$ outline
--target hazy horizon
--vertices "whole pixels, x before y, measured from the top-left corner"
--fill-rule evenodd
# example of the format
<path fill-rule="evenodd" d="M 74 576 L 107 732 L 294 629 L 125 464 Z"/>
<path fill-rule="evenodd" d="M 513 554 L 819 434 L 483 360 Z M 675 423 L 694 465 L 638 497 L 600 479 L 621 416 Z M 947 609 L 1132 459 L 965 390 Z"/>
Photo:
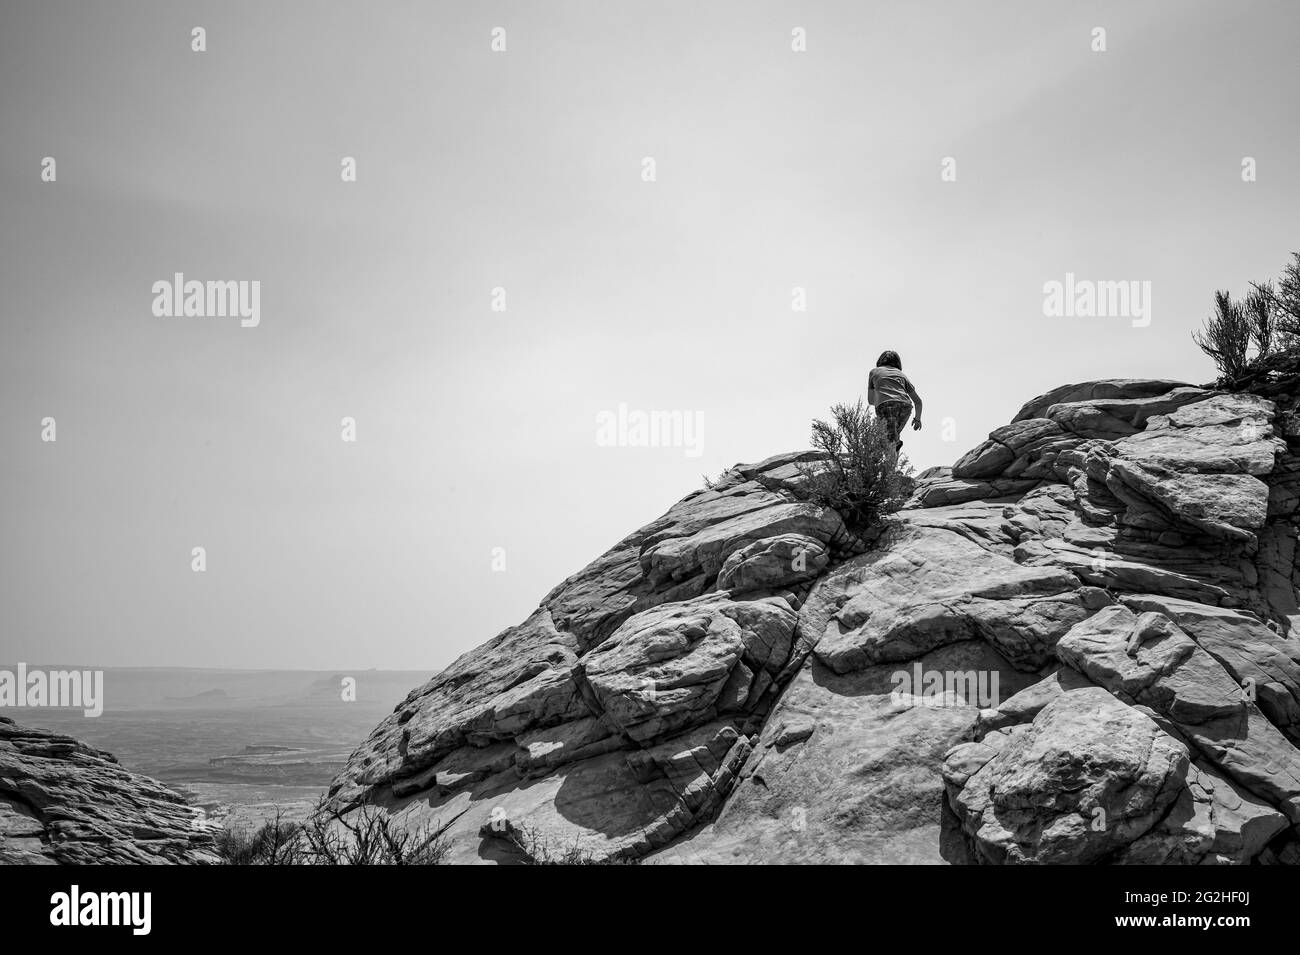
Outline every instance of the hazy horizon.
<path fill-rule="evenodd" d="M 878 352 L 895 348 L 925 401 L 925 430 L 904 435 L 915 467 L 949 464 L 1033 397 L 1061 383 L 1118 376 L 1210 381 L 1216 372 L 1189 336 L 1211 309 L 1213 291 L 1274 277 L 1299 243 L 1293 60 L 1300 8 L 1283 2 L 792 4 L 765 2 L 601 4 L 560 0 L 550 4 L 276 3 L 96 5 L 13 1 L 0 10 L 0 184 L 4 205 L 0 358 L 5 553 L 0 585 L 0 661 L 87 661 L 82 666 L 267 670 L 435 670 L 528 615 L 550 589 L 727 466 L 806 446 L 809 420 L 862 395 Z M 153 285 L 180 272 L 197 281 L 260 281 L 260 320 L 155 316 Z M 1045 316 L 1044 283 L 1083 280 L 1150 282 L 1150 320 Z M 623 406 L 700 416 L 700 449 L 599 446 L 597 416 Z M 356 158 L 357 181 L 340 181 L 343 157 Z M 57 159 L 57 181 L 41 181 L 43 157 Z M 1257 160 L 1258 181 L 1242 181 L 1242 158 Z M 356 442 L 340 440 L 342 418 L 356 419 Z M 193 27 L 206 29 L 206 52 L 191 51 Z M 206 548 L 206 571 L 191 570 L 193 547 Z M 806 289 L 807 311 L 792 311 L 792 289 Z M 1091 50 L 1093 28 L 1106 29 L 1106 52 Z M 57 420 L 57 442 L 42 441 L 44 418 Z M 508 31 L 505 52 L 490 49 L 495 27 Z M 794 28 L 806 29 L 806 52 L 791 50 Z M 956 181 L 940 178 L 946 156 L 956 159 Z"/>

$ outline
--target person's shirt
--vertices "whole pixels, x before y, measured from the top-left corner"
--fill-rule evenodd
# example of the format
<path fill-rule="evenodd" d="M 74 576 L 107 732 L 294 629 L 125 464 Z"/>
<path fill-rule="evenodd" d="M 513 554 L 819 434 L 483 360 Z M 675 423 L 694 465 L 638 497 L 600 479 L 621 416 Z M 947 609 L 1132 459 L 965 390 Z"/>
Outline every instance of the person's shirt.
<path fill-rule="evenodd" d="M 875 392 L 875 405 L 878 406 L 887 402 L 902 402 L 910 404 L 911 400 L 908 394 L 909 381 L 902 371 L 888 366 L 878 366 L 869 373 L 869 388 Z"/>

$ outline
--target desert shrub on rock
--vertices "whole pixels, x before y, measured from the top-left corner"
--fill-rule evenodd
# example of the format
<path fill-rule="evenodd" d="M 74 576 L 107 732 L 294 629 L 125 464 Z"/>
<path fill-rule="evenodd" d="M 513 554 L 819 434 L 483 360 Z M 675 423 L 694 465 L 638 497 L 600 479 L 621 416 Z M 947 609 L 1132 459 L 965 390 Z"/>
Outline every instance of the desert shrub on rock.
<path fill-rule="evenodd" d="M 912 469 L 896 450 L 884 423 L 859 400 L 853 405 L 838 403 L 831 408 L 831 420 L 814 419 L 810 438 L 813 449 L 825 453 L 825 459 L 799 464 L 810 499 L 815 502 L 836 509 L 849 527 L 864 528 L 876 524 L 886 515 L 900 509 L 913 490 Z"/>
<path fill-rule="evenodd" d="M 1215 291 L 1215 311 L 1193 335 L 1194 341 L 1213 361 L 1220 374 L 1218 386 L 1234 390 L 1243 390 L 1300 372 L 1300 252 L 1294 254 L 1276 282 L 1253 282 L 1246 296 L 1234 299 L 1228 291 Z"/>
<path fill-rule="evenodd" d="M 300 824 L 285 819 L 281 811 L 277 811 L 275 815 L 261 826 L 251 831 L 246 827 L 226 828 L 216 834 L 216 850 L 225 865 L 279 865 L 300 863 L 302 835 Z"/>
<path fill-rule="evenodd" d="M 366 806 L 347 814 L 341 813 L 322 801 L 304 824 L 286 821 L 280 813 L 250 834 L 247 830 L 227 829 L 217 836 L 217 850 L 225 864 L 238 865 L 435 865 L 443 861 L 448 849 L 441 830 L 428 826 L 408 830 L 378 807 Z"/>
<path fill-rule="evenodd" d="M 1215 291 L 1215 313 L 1206 319 L 1201 330 L 1193 333 L 1194 341 L 1213 361 L 1225 380 L 1236 380 L 1246 371 L 1248 355 L 1252 341 L 1252 326 L 1242 302 L 1232 300 L 1230 293 L 1225 290 Z"/>
<path fill-rule="evenodd" d="M 1285 346 L 1295 347 L 1300 344 L 1300 252 L 1292 252 L 1292 259 L 1284 268 L 1276 283 L 1253 283 L 1254 291 L 1262 295 L 1272 307 L 1278 334 Z"/>

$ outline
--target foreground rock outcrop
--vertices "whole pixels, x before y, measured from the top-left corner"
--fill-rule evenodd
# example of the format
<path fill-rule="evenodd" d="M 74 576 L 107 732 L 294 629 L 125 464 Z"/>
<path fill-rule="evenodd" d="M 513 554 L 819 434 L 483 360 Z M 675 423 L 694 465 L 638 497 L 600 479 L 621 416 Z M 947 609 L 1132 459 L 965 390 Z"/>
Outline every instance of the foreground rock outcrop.
<path fill-rule="evenodd" d="M 0 716 L 0 864 L 215 864 L 214 835 L 200 820 L 200 814 L 179 795 L 148 778 L 121 767 L 113 756 L 66 736 L 19 725 Z"/>
<path fill-rule="evenodd" d="M 337 808 L 379 804 L 408 825 L 445 827 L 456 861 L 508 860 L 529 845 L 577 849 L 595 859 L 642 858 L 658 862 L 1287 863 L 1300 860 L 1300 647 L 1295 544 L 1300 503 L 1300 424 L 1293 395 L 1226 394 L 1173 381 L 1115 380 L 1064 386 L 1037 399 L 952 466 L 923 474 L 907 508 L 860 536 L 837 513 L 807 500 L 800 465 L 817 457 L 806 451 L 734 468 L 709 489 L 695 492 L 552 591 L 529 619 L 468 654 L 408 697 L 356 752 L 329 791 Z"/>

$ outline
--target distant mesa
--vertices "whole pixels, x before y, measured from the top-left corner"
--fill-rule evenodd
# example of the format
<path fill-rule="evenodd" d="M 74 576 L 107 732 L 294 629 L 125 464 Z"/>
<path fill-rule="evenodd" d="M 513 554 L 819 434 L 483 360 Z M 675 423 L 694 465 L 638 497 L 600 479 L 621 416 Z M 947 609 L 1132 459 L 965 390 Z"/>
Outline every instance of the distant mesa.
<path fill-rule="evenodd" d="M 189 705 L 194 706 L 231 703 L 235 699 L 223 689 L 217 688 L 186 696 L 169 696 L 164 698 L 164 702 L 171 705 Z"/>
<path fill-rule="evenodd" d="M 308 698 L 317 699 L 327 698 L 331 700 L 340 700 L 344 677 L 341 673 L 329 676 L 320 678 L 314 681 L 308 686 L 304 695 Z"/>

